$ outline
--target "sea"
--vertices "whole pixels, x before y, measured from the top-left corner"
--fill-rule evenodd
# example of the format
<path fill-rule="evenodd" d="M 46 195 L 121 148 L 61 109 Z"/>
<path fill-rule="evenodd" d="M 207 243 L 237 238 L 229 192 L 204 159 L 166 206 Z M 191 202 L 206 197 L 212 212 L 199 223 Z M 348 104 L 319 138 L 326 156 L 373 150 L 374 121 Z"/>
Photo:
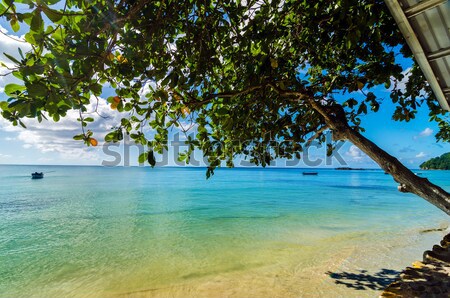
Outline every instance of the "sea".
<path fill-rule="evenodd" d="M 318 176 L 303 176 L 305 169 L 255 168 L 217 169 L 211 179 L 206 179 L 206 168 L 170 167 L 153 168 L 142 167 L 47 166 L 0 165 L 0 297 L 376 297 L 384 287 L 395 279 L 403 268 L 422 258 L 423 251 L 430 248 L 449 232 L 449 216 L 418 196 L 398 192 L 393 178 L 380 170 L 339 171 L 334 169 L 316 169 Z M 418 174 L 450 191 L 450 171 L 416 171 Z M 31 172 L 44 172 L 44 179 L 31 180 Z"/>

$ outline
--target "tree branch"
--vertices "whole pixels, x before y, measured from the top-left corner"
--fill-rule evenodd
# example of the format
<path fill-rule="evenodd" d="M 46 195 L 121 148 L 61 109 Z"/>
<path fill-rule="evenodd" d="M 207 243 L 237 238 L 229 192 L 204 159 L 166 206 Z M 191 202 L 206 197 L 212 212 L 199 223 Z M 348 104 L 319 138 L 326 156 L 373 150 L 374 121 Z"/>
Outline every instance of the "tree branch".
<path fill-rule="evenodd" d="M 298 100 L 304 100 L 323 117 L 326 124 L 333 132 L 333 140 L 348 140 L 360 149 L 379 165 L 383 170 L 390 174 L 399 185 L 398 189 L 402 192 L 411 192 L 423 198 L 443 211 L 450 216 L 450 194 L 440 187 L 430 182 L 428 179 L 419 177 L 406 167 L 394 157 L 390 155 L 360 133 L 350 127 L 346 116 L 342 106 L 332 103 L 325 105 L 315 98 L 311 92 L 285 91 L 280 89 L 274 84 L 269 85 L 282 95 L 297 96 Z"/>
<path fill-rule="evenodd" d="M 321 135 L 325 130 L 329 129 L 328 125 L 326 125 L 324 126 L 317 131 L 311 138 L 309 138 L 305 145 L 305 147 L 309 147 L 311 143 Z"/>
<path fill-rule="evenodd" d="M 184 101 L 185 106 L 186 105 L 190 105 L 199 106 L 210 102 L 215 98 L 232 98 L 238 96 L 247 94 L 255 90 L 257 90 L 262 88 L 265 86 L 260 85 L 256 86 L 252 86 L 240 91 L 234 92 L 228 92 L 213 94 L 207 95 L 204 99 L 199 101 L 195 99 L 196 98 L 189 93 L 186 93 L 189 97 L 192 100 L 188 101 Z M 181 94 L 177 93 L 179 96 L 181 96 Z"/>
<path fill-rule="evenodd" d="M 333 129 L 333 133 L 338 133 L 338 138 L 348 140 L 360 149 L 379 165 L 383 170 L 390 174 L 399 185 L 399 191 L 404 192 L 411 192 L 423 198 L 439 208 L 450 216 L 450 194 L 440 187 L 430 182 L 428 179 L 419 177 L 406 167 L 394 157 L 390 155 L 360 133 L 350 127 L 346 118 L 342 107 L 338 105 L 328 106 L 323 106 L 313 98 L 309 98 L 308 101 L 314 109 L 320 113 L 324 118 L 326 123 Z"/>

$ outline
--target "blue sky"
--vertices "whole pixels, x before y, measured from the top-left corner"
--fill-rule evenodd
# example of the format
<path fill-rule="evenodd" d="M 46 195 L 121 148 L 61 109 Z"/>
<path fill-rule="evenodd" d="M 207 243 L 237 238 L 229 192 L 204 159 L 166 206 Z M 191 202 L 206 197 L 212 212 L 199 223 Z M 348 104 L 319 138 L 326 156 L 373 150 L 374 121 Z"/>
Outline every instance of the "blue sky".
<path fill-rule="evenodd" d="M 115 160 L 112 156 L 105 154 L 102 146 L 88 148 L 81 142 L 72 140 L 72 136 L 80 132 L 76 113 L 70 113 L 67 118 L 57 123 L 50 121 L 39 124 L 34 120 L 26 119 L 27 129 L 13 127 L 6 121 L 0 118 L 0 164 L 43 164 L 100 165 L 105 161 Z M 390 120 L 395 106 L 390 102 L 388 90 L 380 89 L 375 94 L 384 100 L 378 113 L 370 113 L 363 118 L 363 126 L 367 131 L 363 134 L 389 153 L 398 158 L 407 166 L 411 168 L 417 168 L 420 163 L 428 159 L 450 151 L 450 145 L 446 143 L 437 143 L 434 136 L 438 130 L 436 124 L 428 121 L 428 112 L 426 107 L 419 108 L 417 118 L 410 122 L 395 122 Z M 378 167 L 357 148 L 350 143 L 346 143 L 337 152 L 345 161 L 346 165 L 353 167 Z M 101 114 L 111 116 L 106 120 L 94 116 L 98 121 L 90 128 L 96 133 L 100 140 L 117 121 L 120 117 L 116 111 L 111 110 L 105 101 L 101 99 L 98 109 Z M 0 35 L 0 53 L 6 52 L 18 56 L 17 48 L 21 47 L 24 51 L 28 48 L 26 44 L 13 40 L 5 35 L 12 33 L 3 28 L 9 28 L 1 18 L 0 29 L 4 34 Z M 124 154 L 124 146 L 109 148 L 115 152 L 120 152 L 121 158 L 121 164 L 125 164 L 136 165 L 139 149 L 132 145 L 129 154 Z M 319 167 L 332 166 L 342 166 L 334 159 L 330 165 L 325 162 L 325 148 L 312 149 L 308 159 L 315 160 L 320 159 Z M 10 77 L 0 77 L 0 100 L 7 99 L 2 90 L 6 84 L 15 81 Z M 167 165 L 176 165 L 176 159 L 170 151 Z M 285 161 L 279 159 L 275 166 L 285 166 Z M 8 63 L 7 58 L 0 54 L 0 61 Z M 305 162 L 298 162 L 294 166 L 305 167 Z M 407 67 L 410 61 L 405 60 L 400 62 Z M 201 154 L 197 152 L 196 157 L 201 160 Z M 17 35 L 25 33 L 22 29 Z"/>

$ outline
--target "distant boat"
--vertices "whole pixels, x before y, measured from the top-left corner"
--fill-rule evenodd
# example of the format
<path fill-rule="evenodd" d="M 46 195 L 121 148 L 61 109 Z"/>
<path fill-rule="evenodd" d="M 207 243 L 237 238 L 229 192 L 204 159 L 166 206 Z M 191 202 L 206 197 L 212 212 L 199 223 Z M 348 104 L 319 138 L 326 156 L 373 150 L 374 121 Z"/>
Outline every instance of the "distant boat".
<path fill-rule="evenodd" d="M 44 173 L 42 172 L 35 172 L 31 174 L 33 180 L 34 179 L 42 179 L 44 177 Z"/>
<path fill-rule="evenodd" d="M 318 174 L 318 172 L 304 172 L 301 174 L 306 175 L 317 176 Z"/>

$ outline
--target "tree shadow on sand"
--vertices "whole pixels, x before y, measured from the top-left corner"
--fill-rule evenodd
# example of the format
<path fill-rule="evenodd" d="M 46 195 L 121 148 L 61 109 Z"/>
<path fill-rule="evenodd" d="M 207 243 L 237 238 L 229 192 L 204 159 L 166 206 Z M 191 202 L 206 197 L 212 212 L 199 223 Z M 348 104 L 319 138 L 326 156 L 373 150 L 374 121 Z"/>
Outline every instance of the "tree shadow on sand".
<path fill-rule="evenodd" d="M 399 277 L 400 271 L 398 271 L 387 269 L 382 269 L 378 272 L 373 274 L 369 274 L 367 270 L 359 270 L 358 273 L 346 272 L 326 272 L 330 277 L 334 279 L 336 284 L 344 285 L 350 288 L 357 290 L 384 290 L 387 286 L 393 282 Z"/>

